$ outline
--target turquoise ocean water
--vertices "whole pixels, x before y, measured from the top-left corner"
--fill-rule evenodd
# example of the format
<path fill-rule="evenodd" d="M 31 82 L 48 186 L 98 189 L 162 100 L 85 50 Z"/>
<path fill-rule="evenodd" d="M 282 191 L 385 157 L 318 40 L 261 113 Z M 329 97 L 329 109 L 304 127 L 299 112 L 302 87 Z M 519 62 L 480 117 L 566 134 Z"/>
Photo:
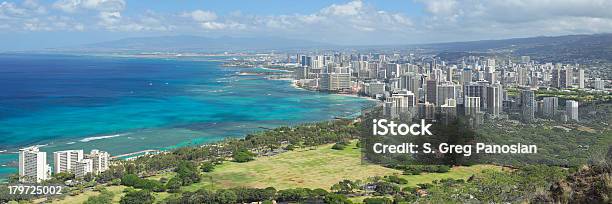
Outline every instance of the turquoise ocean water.
<path fill-rule="evenodd" d="M 159 59 L 88 56 L 15 54 L 2 54 L 0 58 L 0 170 L 0 177 L 5 178 L 7 174 L 16 172 L 17 148 L 31 145 L 43 145 L 41 149 L 48 152 L 50 162 L 52 151 L 70 149 L 101 149 L 115 155 L 149 149 L 164 149 L 187 145 L 192 145 L 215 141 L 228 137 L 242 137 L 249 133 L 271 127 L 332 119 L 336 116 L 347 116 L 359 112 L 363 107 L 373 105 L 372 101 L 354 97 L 327 94 L 297 89 L 291 86 L 289 81 L 266 79 L 262 76 L 237 75 L 241 68 L 228 68 L 220 66 L 219 58 Z"/>

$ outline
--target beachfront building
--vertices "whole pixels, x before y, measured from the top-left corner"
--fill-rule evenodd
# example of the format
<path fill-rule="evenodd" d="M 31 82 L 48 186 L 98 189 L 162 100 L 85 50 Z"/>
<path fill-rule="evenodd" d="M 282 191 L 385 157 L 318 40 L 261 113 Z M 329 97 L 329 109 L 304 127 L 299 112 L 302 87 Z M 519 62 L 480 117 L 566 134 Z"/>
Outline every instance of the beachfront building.
<path fill-rule="evenodd" d="M 87 158 L 92 160 L 92 171 L 94 174 L 98 174 L 107 170 L 109 167 L 110 154 L 107 152 L 94 149 L 94 150 L 91 151 L 89 155 L 87 155 Z"/>
<path fill-rule="evenodd" d="M 67 150 L 63 151 L 57 151 L 53 153 L 54 163 L 54 173 L 71 172 L 73 172 L 73 170 L 77 163 L 78 162 L 83 159 L 83 150 Z"/>
<path fill-rule="evenodd" d="M 72 170 L 76 178 L 80 178 L 83 177 L 89 173 L 93 173 L 93 163 L 92 159 L 83 159 L 78 161 L 77 161 L 73 167 Z"/>
<path fill-rule="evenodd" d="M 19 181 L 23 183 L 37 183 L 46 180 L 50 177 L 50 168 L 46 161 L 47 156 L 46 152 L 40 152 L 39 148 L 35 146 L 24 148 L 19 150 Z"/>
<path fill-rule="evenodd" d="M 336 91 L 349 90 L 350 88 L 350 73 L 324 73 L 321 75 L 320 84 L 320 90 L 325 91 L 338 92 Z"/>
<path fill-rule="evenodd" d="M 378 95 L 382 96 L 383 94 L 384 96 L 386 84 L 382 82 L 373 82 L 366 85 L 366 92 L 365 94 L 372 97 L 376 97 Z"/>

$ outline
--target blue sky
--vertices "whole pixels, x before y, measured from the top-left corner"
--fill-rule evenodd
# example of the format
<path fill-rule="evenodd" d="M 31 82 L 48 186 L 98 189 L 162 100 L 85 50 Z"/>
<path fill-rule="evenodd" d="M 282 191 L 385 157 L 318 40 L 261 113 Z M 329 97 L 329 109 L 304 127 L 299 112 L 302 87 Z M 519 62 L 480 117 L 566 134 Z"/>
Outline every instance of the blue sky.
<path fill-rule="evenodd" d="M 612 12 L 607 11 L 612 5 L 611 0 L 399 0 L 337 0 L 333 1 L 313 0 L 304 1 L 284 0 L 174 0 L 0 0 L 0 50 L 22 50 L 71 46 L 130 37 L 180 35 L 253 37 L 267 36 L 309 40 L 344 45 L 368 45 L 443 42 L 551 35 L 606 33 L 612 31 Z"/>

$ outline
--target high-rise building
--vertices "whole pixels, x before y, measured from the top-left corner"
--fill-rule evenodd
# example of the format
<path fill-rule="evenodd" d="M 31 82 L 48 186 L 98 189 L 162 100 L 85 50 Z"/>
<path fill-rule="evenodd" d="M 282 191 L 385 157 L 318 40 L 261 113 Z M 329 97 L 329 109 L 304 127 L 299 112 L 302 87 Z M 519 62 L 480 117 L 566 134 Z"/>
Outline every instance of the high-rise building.
<path fill-rule="evenodd" d="M 75 177 L 79 178 L 84 176 L 89 173 L 93 173 L 93 163 L 92 159 L 83 159 L 76 162 L 74 167 L 73 168 L 72 172 L 74 173 Z"/>
<path fill-rule="evenodd" d="M 419 117 L 421 117 L 423 119 L 430 120 L 435 118 L 436 108 L 436 107 L 434 104 L 427 102 L 423 103 L 418 103 L 418 109 Z"/>
<path fill-rule="evenodd" d="M 439 106 L 440 106 L 446 103 L 447 101 L 447 99 L 452 99 L 456 100 L 457 98 L 456 93 L 456 86 L 453 84 L 447 84 L 443 85 L 437 86 L 437 92 L 436 105 Z"/>
<path fill-rule="evenodd" d="M 35 146 L 24 148 L 19 150 L 19 178 L 20 182 L 29 183 L 37 183 L 46 180 L 50 177 L 50 168 L 46 162 L 47 156 L 46 152 L 40 152 L 39 148 Z"/>
<path fill-rule="evenodd" d="M 534 91 L 530 90 L 522 90 L 521 93 L 521 103 L 522 117 L 522 121 L 525 123 L 532 123 L 535 119 L 535 110 L 536 106 L 535 101 L 535 96 Z"/>
<path fill-rule="evenodd" d="M 558 98 L 556 97 L 544 97 L 543 100 L 543 108 L 542 113 L 544 117 L 553 118 L 554 116 L 555 111 L 558 109 Z"/>
<path fill-rule="evenodd" d="M 572 83 L 572 70 L 568 68 L 560 70 L 559 75 L 559 88 L 567 88 L 571 87 Z"/>
<path fill-rule="evenodd" d="M 518 68 L 517 77 L 517 82 L 519 86 L 526 86 L 528 84 L 529 80 L 528 74 L 529 72 L 526 68 L 520 67 Z"/>
<path fill-rule="evenodd" d="M 567 100 L 566 103 L 565 111 L 568 118 L 568 120 L 580 121 L 579 120 L 578 109 L 579 105 L 577 101 L 569 100 Z"/>
<path fill-rule="evenodd" d="M 593 88 L 597 90 L 604 90 L 605 88 L 605 81 L 599 78 L 596 78 L 593 82 Z"/>
<path fill-rule="evenodd" d="M 501 112 L 503 105 L 502 103 L 503 99 L 503 90 L 501 84 L 494 84 L 488 87 L 487 88 L 487 98 L 486 96 L 487 104 L 487 112 L 493 115 L 499 115 Z"/>
<path fill-rule="evenodd" d="M 462 75 L 462 81 L 461 79 L 462 84 L 470 84 L 468 83 L 472 82 L 472 70 L 467 68 L 463 70 Z"/>
<path fill-rule="evenodd" d="M 350 74 L 348 73 L 338 73 L 332 72 L 334 73 L 325 73 L 321 74 L 320 83 L 320 90 L 327 91 L 339 91 L 346 90 L 350 89 Z"/>
<path fill-rule="evenodd" d="M 400 64 L 390 63 L 386 65 L 386 77 L 388 78 L 392 78 L 399 77 L 400 75 Z"/>
<path fill-rule="evenodd" d="M 489 59 L 487 59 L 487 64 L 486 71 L 489 73 L 494 73 L 496 69 L 496 64 L 495 59 L 491 58 Z"/>
<path fill-rule="evenodd" d="M 87 155 L 87 158 L 92 160 L 92 167 L 93 165 L 92 171 L 93 173 L 98 174 L 107 170 L 108 170 L 109 166 L 110 154 L 107 152 L 94 149 L 94 150 L 91 151 L 89 155 Z"/>
<path fill-rule="evenodd" d="M 300 62 L 301 66 L 307 66 L 312 67 L 312 57 L 303 55 L 302 54 Z"/>
<path fill-rule="evenodd" d="M 483 84 L 477 83 L 472 83 L 464 85 L 463 92 L 464 97 L 479 97 L 480 104 L 480 108 L 486 108 L 486 88 Z"/>
<path fill-rule="evenodd" d="M 468 115 L 472 115 L 480 112 L 480 102 L 481 98 L 479 97 L 472 97 L 468 96 L 464 98 L 464 102 L 465 114 Z"/>
<path fill-rule="evenodd" d="M 447 71 L 447 75 L 446 77 L 447 81 L 451 82 L 453 81 L 453 77 L 456 69 L 457 69 L 455 65 L 451 66 Z"/>
<path fill-rule="evenodd" d="M 562 88 L 560 84 L 560 69 L 556 68 L 555 68 L 551 70 L 551 86 L 557 88 Z"/>
<path fill-rule="evenodd" d="M 73 172 L 74 168 L 76 165 L 76 163 L 84 158 L 83 151 L 84 150 L 67 150 L 63 151 L 58 151 L 53 153 L 54 163 L 54 173 L 69 172 Z"/>
<path fill-rule="evenodd" d="M 405 75 L 400 77 L 400 88 L 403 89 L 410 91 L 415 94 L 415 98 L 418 102 L 419 96 L 419 90 L 421 82 L 421 76 L 417 74 L 412 73 L 412 74 Z"/>
<path fill-rule="evenodd" d="M 394 101 L 394 105 L 395 105 L 398 107 L 416 107 L 416 103 L 414 95 L 415 94 L 410 91 L 403 90 L 396 93 L 394 93 L 391 98 L 398 98 L 399 100 Z"/>
<path fill-rule="evenodd" d="M 416 103 L 413 92 L 403 90 L 393 94 L 391 97 L 387 98 L 387 102 L 391 102 L 391 117 L 396 118 L 407 113 L 411 112 L 416 106 Z"/>
<path fill-rule="evenodd" d="M 579 89 L 584 89 L 585 87 L 585 83 L 584 85 L 585 79 L 584 73 L 585 75 L 585 73 L 583 69 L 579 69 L 577 75 L 577 84 Z"/>
<path fill-rule="evenodd" d="M 432 104 L 436 103 L 437 93 L 437 81 L 433 80 L 427 80 L 426 85 L 426 102 L 428 102 Z"/>
<path fill-rule="evenodd" d="M 448 98 L 441 106 L 440 104 L 440 111 L 443 115 L 444 116 L 456 116 L 457 113 L 456 112 L 457 104 L 456 99 L 452 99 Z"/>
<path fill-rule="evenodd" d="M 385 90 L 386 84 L 382 82 L 373 82 L 366 85 L 367 86 L 366 91 L 366 95 L 374 97 L 374 96 L 379 95 L 383 95 L 385 94 Z"/>

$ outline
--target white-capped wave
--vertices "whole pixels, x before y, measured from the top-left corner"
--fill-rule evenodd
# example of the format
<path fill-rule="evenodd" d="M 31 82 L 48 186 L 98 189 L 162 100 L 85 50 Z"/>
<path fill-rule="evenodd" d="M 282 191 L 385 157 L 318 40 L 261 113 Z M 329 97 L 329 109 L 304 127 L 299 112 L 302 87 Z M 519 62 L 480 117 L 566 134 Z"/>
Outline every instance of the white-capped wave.
<path fill-rule="evenodd" d="M 98 136 L 90 137 L 79 140 L 81 142 L 88 142 L 96 140 L 112 138 L 117 137 L 124 136 L 128 134 L 126 133 L 122 134 L 108 135 L 102 136 Z"/>

